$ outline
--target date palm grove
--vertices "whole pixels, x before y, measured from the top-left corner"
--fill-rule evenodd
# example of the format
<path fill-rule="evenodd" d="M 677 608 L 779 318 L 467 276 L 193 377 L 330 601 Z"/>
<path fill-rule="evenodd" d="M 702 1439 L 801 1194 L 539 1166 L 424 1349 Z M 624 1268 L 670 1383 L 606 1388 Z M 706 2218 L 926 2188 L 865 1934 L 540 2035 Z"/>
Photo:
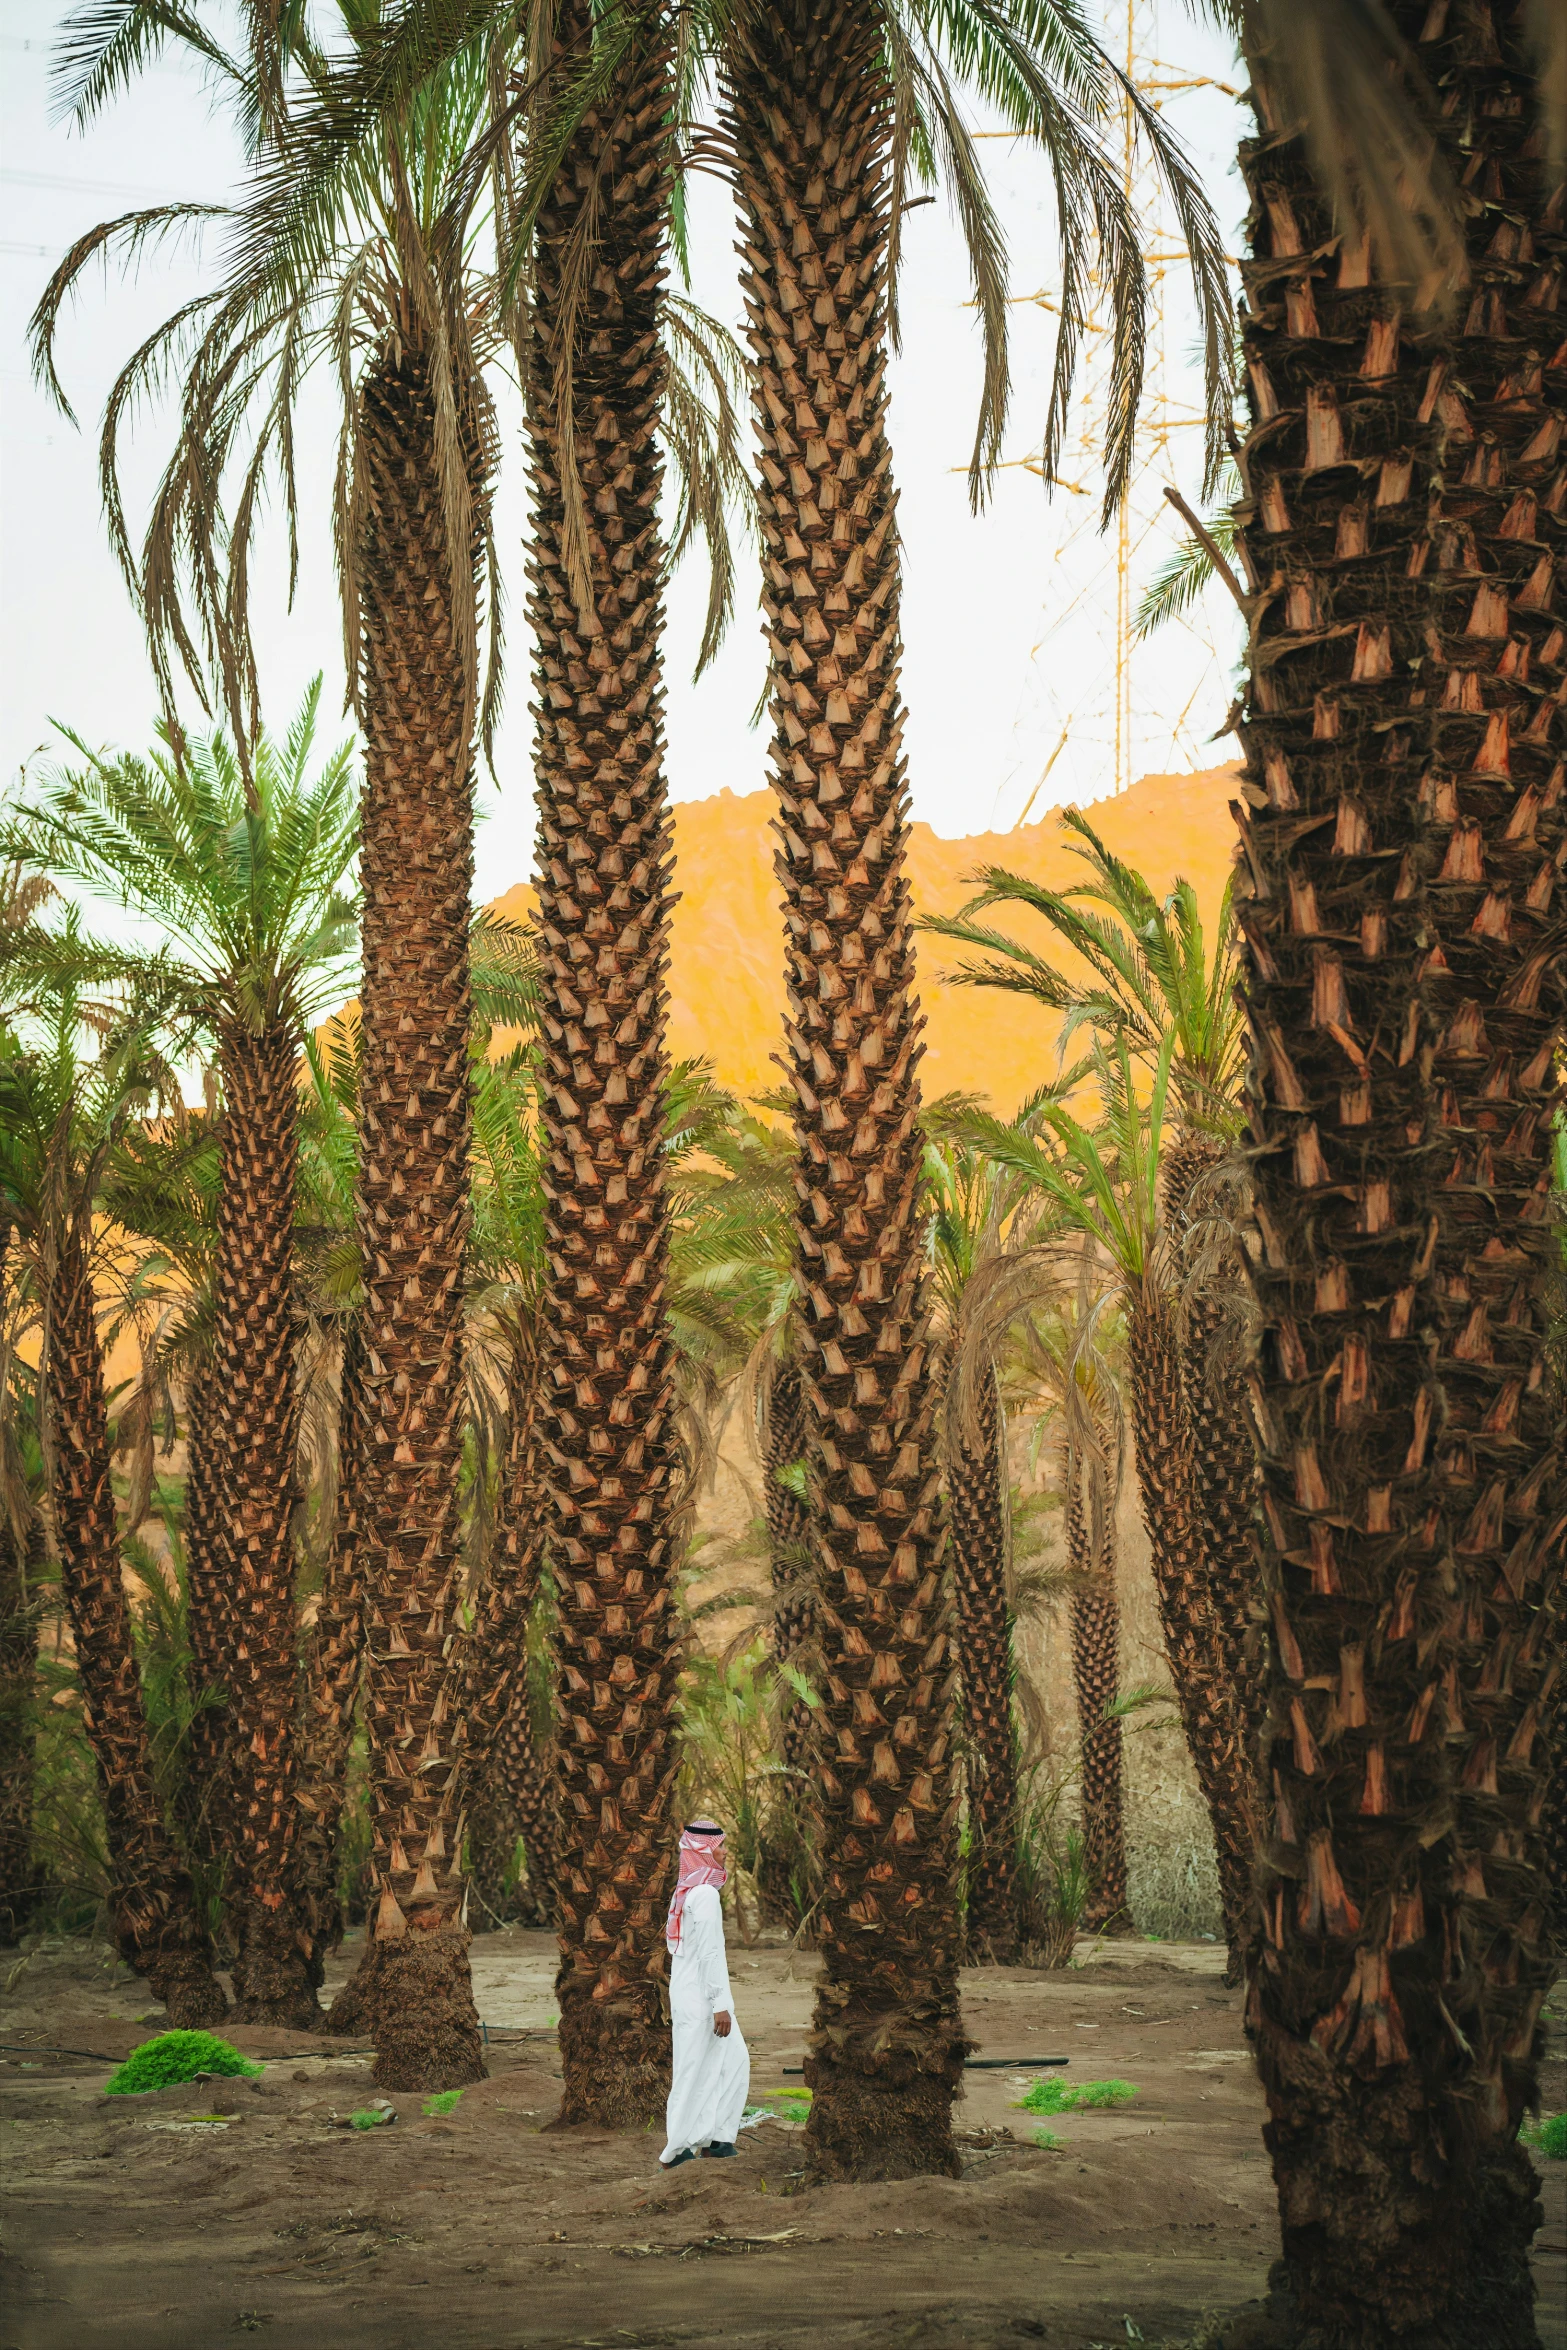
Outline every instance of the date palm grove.
<path fill-rule="evenodd" d="M 339 0 L 316 7 L 125 4 L 66 15 L 58 90 L 83 132 L 166 51 L 198 61 L 246 156 L 231 202 L 151 205 L 79 238 L 37 302 L 35 370 L 68 417 L 60 328 L 87 275 L 200 231 L 203 287 L 124 360 L 102 420 L 101 488 L 162 716 L 150 756 L 64 741 L 0 806 L 0 1931 L 15 1936 L 59 1898 L 41 1678 L 46 1613 L 96 1825 L 93 1900 L 171 2023 L 364 2034 L 385 2090 L 460 2091 L 486 2073 L 471 1936 L 506 1918 L 556 1933 L 561 2126 L 645 2133 L 670 2088 L 665 1920 L 683 1803 L 728 1805 L 735 1904 L 816 1952 L 803 2183 L 962 2177 L 954 2114 L 970 2052 L 959 1970 L 1067 1962 L 1077 1935 L 1139 1931 L 1134 1717 L 1162 1693 L 1128 1684 L 1117 1497 L 1135 1475 L 1166 1672 L 1262 2097 L 1281 2236 L 1267 2294 L 1214 2338 L 1260 2350 L 1534 2350 L 1539 2181 L 1526 2145 L 1564 1916 L 1562 1077 L 1567 819 L 1567 13 L 1549 0 L 1207 0 L 1248 80 L 1237 302 L 1215 206 L 1175 134 L 1069 0 Z M 986 505 L 1012 412 L 1009 225 L 975 132 L 1009 136 L 1048 176 L 1056 336 L 1041 463 L 1055 474 L 1084 333 L 1109 350 L 1104 517 L 1127 495 L 1152 261 L 1116 144 L 1124 119 L 1178 218 L 1204 353 L 1209 514 L 1177 570 L 1224 569 L 1245 617 L 1231 885 L 1208 928 L 1190 882 L 1140 873 L 1069 811 L 1077 878 L 1056 890 L 991 864 L 966 907 L 915 920 L 909 715 L 894 428 L 919 392 L 895 371 L 916 204 L 949 202 L 970 277 L 982 384 L 968 490 Z M 696 545 L 710 585 L 696 681 L 755 588 L 776 869 L 780 1090 L 744 1105 L 670 1050 L 676 860 L 668 583 Z M 262 724 L 258 547 L 272 536 L 337 582 L 355 743 L 317 760 L 318 683 L 285 736 Z M 529 678 L 531 750 L 535 872 L 524 923 L 473 911 L 475 801 L 512 653 Z M 761 1575 L 744 1643 L 708 1653 L 699 1518 L 710 1455 L 748 1430 Z M 922 1003 L 951 983 L 1029 1036 L 1036 1077 L 1022 1104 L 924 1096 Z M 696 175 L 721 181 L 738 257 L 733 334 L 682 288 Z M 333 404 L 338 469 L 325 527 L 298 486 L 306 392 Z M 1071 1739 L 1040 1732 L 1041 1643 L 1076 1694 Z M 147 514 L 127 502 L 129 451 L 164 438 Z M 520 470 L 524 543 L 507 544 L 496 493 Z"/>

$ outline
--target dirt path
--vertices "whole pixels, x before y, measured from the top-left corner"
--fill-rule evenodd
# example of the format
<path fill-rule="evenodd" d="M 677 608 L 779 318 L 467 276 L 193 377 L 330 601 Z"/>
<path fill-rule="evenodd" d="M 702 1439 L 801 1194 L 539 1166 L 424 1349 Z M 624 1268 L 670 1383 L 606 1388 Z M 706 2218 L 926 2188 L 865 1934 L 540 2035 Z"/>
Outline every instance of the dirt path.
<path fill-rule="evenodd" d="M 983 2056 L 1068 2055 L 1067 2080 L 1122 2078 L 1139 2086 L 1132 2104 L 1056 2120 L 1060 2149 L 1036 2149 L 1020 2072 L 971 2073 L 963 2107 L 964 2178 L 793 2192 L 801 2140 L 779 2119 L 744 2134 L 738 2159 L 659 2173 L 657 2138 L 541 2131 L 558 2103 L 550 1939 L 505 1932 L 473 1946 L 480 2010 L 491 2033 L 491 2076 L 442 2119 L 405 2097 L 394 2126 L 357 2134 L 330 2121 L 370 2101 L 369 2058 L 290 2035 L 239 2029 L 231 2037 L 268 2063 L 263 2080 L 217 2093 L 199 2084 L 136 2102 L 101 2097 L 106 2067 L 162 2022 L 129 1979 L 77 1945 L 38 1952 L 0 2003 L 0 2140 L 6 2197 L 0 2350 L 212 2350 L 250 2332 L 277 2350 L 591 2350 L 708 2343 L 738 2350 L 982 2350 L 1042 2341 L 1066 2349 L 1189 2341 L 1204 2317 L 1260 2293 L 1278 2238 L 1256 2086 L 1241 2036 L 1238 1995 L 1224 1991 L 1212 1947 L 1114 1946 L 1078 1970 L 978 1970 L 964 1976 L 965 2017 Z M 811 2002 L 811 1963 L 773 1947 L 731 1953 L 736 2003 L 753 2052 L 753 2093 L 779 2090 L 802 2055 Z M 1538 2266 L 1546 2350 L 1566 2350 L 1563 2169 L 1552 2165 Z M 1567 2102 L 1560 2020 L 1549 2104 Z"/>

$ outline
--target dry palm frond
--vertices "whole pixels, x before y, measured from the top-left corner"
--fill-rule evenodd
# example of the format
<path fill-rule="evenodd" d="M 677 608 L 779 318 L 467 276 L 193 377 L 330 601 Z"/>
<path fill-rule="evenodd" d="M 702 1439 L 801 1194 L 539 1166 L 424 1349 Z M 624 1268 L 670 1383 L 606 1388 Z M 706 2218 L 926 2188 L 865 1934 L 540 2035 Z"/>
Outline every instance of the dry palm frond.
<path fill-rule="evenodd" d="M 1442 301 L 1466 281 L 1467 269 L 1460 223 L 1462 200 L 1422 116 L 1437 105 L 1412 49 L 1380 0 L 1208 0 L 1207 11 L 1229 26 L 1243 46 L 1265 138 L 1281 142 L 1303 132 L 1339 237 L 1370 239 L 1382 283 L 1401 281 L 1412 288 L 1419 308 Z"/>

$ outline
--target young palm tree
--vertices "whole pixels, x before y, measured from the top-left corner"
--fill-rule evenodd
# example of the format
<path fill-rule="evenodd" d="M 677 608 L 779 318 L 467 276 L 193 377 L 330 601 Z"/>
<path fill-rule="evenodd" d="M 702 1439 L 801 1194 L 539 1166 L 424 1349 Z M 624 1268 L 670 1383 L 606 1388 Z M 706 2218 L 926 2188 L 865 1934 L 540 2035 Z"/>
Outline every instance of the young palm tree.
<path fill-rule="evenodd" d="M 1305 2325 L 1336 2339 L 1536 2342 L 1527 2252 L 1540 2207 L 1516 2126 L 1537 2091 L 1536 2020 L 1556 1963 L 1544 1926 L 1547 1725 L 1555 1694 L 1564 1465 L 1547 1358 L 1550 1154 L 1563 997 L 1552 919 L 1565 821 L 1559 707 L 1567 608 L 1556 550 L 1563 501 L 1559 129 L 1543 119 L 1529 21 L 1562 41 L 1563 13 L 1397 6 L 1335 43 L 1343 10 L 1248 12 L 1260 133 L 1241 150 L 1250 193 L 1247 432 L 1237 542 L 1255 601 L 1242 829 L 1262 1347 L 1258 1369 L 1272 1646 L 1265 1759 L 1275 1801 L 1251 1994 L 1289 2278 Z M 1412 112 L 1405 187 L 1380 207 L 1364 117 L 1402 92 Z M 1430 272 L 1406 250 L 1432 180 L 1462 185 Z"/>
<path fill-rule="evenodd" d="M 1015 1717 L 1014 1617 L 1009 1595 L 1009 1537 L 1006 1438 L 998 1362 L 1009 1329 L 1059 1278 L 1042 1246 L 1050 1223 L 1023 1182 L 961 1132 L 966 1102 L 936 1104 L 932 1119 L 938 1136 L 927 1144 L 924 1167 L 931 1210 L 932 1288 L 938 1319 L 943 1376 L 941 1435 L 955 1594 L 963 1708 L 971 1749 L 967 1772 L 967 1938 L 970 1958 L 1013 1964 L 1018 1948 L 1019 1753 Z M 1035 1104 L 1018 1121 L 1027 1132 Z"/>
<path fill-rule="evenodd" d="M 949 1819 L 950 1745 L 945 1673 L 953 1629 L 937 1506 L 935 1404 L 924 1281 L 918 1030 L 907 883 L 898 616 L 899 563 L 886 417 L 887 314 L 910 163 L 942 159 L 973 247 L 988 363 L 974 487 L 996 453 L 1006 403 L 1004 255 L 940 52 L 1022 131 L 1043 141 L 1062 201 L 1065 318 L 1047 445 L 1058 440 L 1093 221 L 1115 299 L 1123 386 L 1133 407 L 1141 281 L 1134 226 L 1085 119 L 1106 109 L 1110 72 L 1075 20 L 1006 7 L 970 11 L 790 0 L 731 12 L 721 62 L 725 128 L 740 201 L 759 438 L 774 781 L 779 797 L 800 1208 L 798 1352 L 808 1400 L 829 1758 L 821 1772 L 824 1976 L 810 2058 L 812 2161 L 828 2176 L 951 2169 L 950 2105 L 962 2071 Z M 1193 249 L 1212 288 L 1218 251 L 1199 199 L 1176 167 Z M 1109 453 L 1112 496 L 1124 473 L 1126 436 L 1119 424 Z"/>
<path fill-rule="evenodd" d="M 182 1045 L 197 1037 L 215 1044 L 224 1092 L 209 1356 L 194 1396 L 193 1643 L 198 1672 L 211 1669 L 228 1689 L 229 1743 L 246 1758 L 224 1822 L 232 1835 L 230 1890 L 237 1917 L 239 2011 L 246 2020 L 306 2024 L 317 2014 L 306 1940 L 291 1897 L 295 1803 L 296 1626 L 292 1521 L 296 1495 L 299 1348 L 292 1280 L 300 1050 L 307 1025 L 340 997 L 351 967 L 355 910 L 343 887 L 357 842 L 356 795 L 347 745 L 311 775 L 319 678 L 283 742 L 259 735 L 245 770 L 223 736 L 163 742 L 148 758 L 99 755 L 67 733 L 83 764 L 54 771 L 22 793 L 0 821 L 0 854 L 77 884 L 158 924 L 165 942 L 155 957 L 69 941 L 79 968 L 141 990 Z M 213 1594 L 223 1594 L 219 1636 L 205 1617 Z"/>
<path fill-rule="evenodd" d="M 1227 895 L 1210 950 L 1196 892 L 1182 879 L 1163 900 L 1137 871 L 1113 854 L 1081 811 L 1067 810 L 1060 819 L 1087 876 L 1061 893 L 997 867 L 982 872 L 982 892 L 955 918 L 929 917 L 923 928 L 980 952 L 953 975 L 957 984 L 994 988 L 1029 998 L 1060 1019 L 1059 1051 L 1064 1059 L 1085 1030 L 1122 1035 L 1146 1067 L 1155 1064 L 1166 1032 L 1172 1035 L 1171 1081 L 1175 1113 L 1164 1156 L 1161 1187 L 1170 1269 L 1180 1284 L 1180 1369 L 1195 1464 L 1209 1583 L 1220 1640 L 1212 1665 L 1236 1693 L 1248 1738 L 1259 1726 L 1261 1662 L 1255 1631 L 1257 1476 L 1243 1346 L 1237 1337 L 1246 1276 L 1234 1224 L 1229 1156 L 1238 1132 L 1244 1028 L 1236 996 L 1236 933 Z M 981 918 L 1000 905 L 1039 915 L 1081 966 L 1066 969 Z"/>
<path fill-rule="evenodd" d="M 1259 1805 L 1242 1722 L 1224 1674 L 1214 1669 L 1221 1642 L 1210 1592 L 1173 1300 L 1159 1232 L 1160 1160 L 1175 1041 L 1167 1033 L 1155 1066 L 1151 1099 L 1139 1101 L 1130 1043 L 1119 1033 L 1112 1049 L 1096 1043 L 1093 1060 L 1102 1106 L 1102 1129 L 1095 1135 L 1061 1106 L 1047 1106 L 1040 1115 L 1045 1134 L 1038 1140 L 991 1119 L 973 1122 L 998 1160 L 1019 1172 L 1102 1252 L 1116 1282 L 1126 1322 L 1136 1466 L 1165 1641 L 1187 1742 L 1213 1825 L 1232 1964 L 1237 1964 L 1247 1929 Z"/>
<path fill-rule="evenodd" d="M 26 1050 L 8 1036 L 0 1069 L 0 1199 L 12 1233 L 11 1256 L 25 1266 L 42 1319 L 41 1401 L 54 1537 L 105 1819 L 112 1928 L 122 1958 L 145 1977 L 176 2027 L 202 2027 L 223 2019 L 228 2003 L 215 1977 L 187 1871 L 168 1831 L 159 1802 L 125 1591 L 111 1472 L 99 1306 L 94 1285 L 94 1210 L 102 1161 L 118 1127 L 146 1098 L 144 1035 L 121 1035 L 90 1068 L 78 1061 L 79 1004 L 68 990 L 60 993 L 44 1033 Z"/>
<path fill-rule="evenodd" d="M 43 1521 L 31 1493 L 15 1431 L 18 1412 L 12 1399 L 0 1400 L 0 1632 L 0 1942 L 19 1940 L 39 1888 L 33 1854 L 36 1736 L 38 1606 L 33 1590 L 45 1557 Z M 10 1226 L 0 1220 L 0 1321 L 15 1383 L 19 1379 L 10 1327 L 12 1298 L 6 1275 Z M 0 1056 L 9 1058 L 12 1040 L 0 1038 Z M 8 1217 L 4 1199 L 0 1197 L 0 1219 Z"/>
<path fill-rule="evenodd" d="M 798 1365 L 786 1360 L 777 1364 L 765 1386 L 760 1432 L 764 1479 L 764 1503 L 774 1600 L 773 1647 L 776 1662 L 783 1667 L 809 1653 L 815 1637 L 814 1606 L 808 1571 L 808 1511 L 802 1483 L 807 1454 L 808 1426 L 803 1385 Z M 805 1771 L 810 1761 L 810 1706 L 797 1698 L 787 1707 L 782 1724 L 782 1757 L 789 1770 Z"/>
<path fill-rule="evenodd" d="M 1124 1744 L 1120 1710 L 1120 1613 L 1117 1593 L 1115 1516 L 1124 1448 L 1123 1412 L 1117 1383 L 1096 1336 L 1103 1299 L 1090 1303 L 1085 1268 L 1074 1309 L 1029 1316 L 1026 1326 L 1027 1363 L 1049 1392 L 1062 1425 L 1072 1670 L 1078 1710 L 1083 1841 L 1091 1895 L 1082 1921 L 1087 1931 L 1130 1931 L 1123 1804 Z"/>
<path fill-rule="evenodd" d="M 519 1046 L 498 1062 L 476 1062 L 474 1188 L 475 1227 L 471 1261 L 485 1283 L 479 1301 L 502 1394 L 499 1416 L 504 1435 L 494 1466 L 495 1492 L 485 1574 L 475 1599 L 463 1712 L 471 1785 L 469 1838 L 489 1901 L 522 1828 L 518 1805 L 529 1814 L 528 1874 L 541 1899 L 553 1877 L 553 1840 L 539 1831 L 550 1808 L 548 1790 L 536 1785 L 542 1763 L 547 1774 L 552 1757 L 535 1753 L 526 1644 L 545 1560 L 546 1513 L 541 1402 L 545 1322 L 544 1202 L 537 1139 L 540 1115 L 537 1057 Z"/>

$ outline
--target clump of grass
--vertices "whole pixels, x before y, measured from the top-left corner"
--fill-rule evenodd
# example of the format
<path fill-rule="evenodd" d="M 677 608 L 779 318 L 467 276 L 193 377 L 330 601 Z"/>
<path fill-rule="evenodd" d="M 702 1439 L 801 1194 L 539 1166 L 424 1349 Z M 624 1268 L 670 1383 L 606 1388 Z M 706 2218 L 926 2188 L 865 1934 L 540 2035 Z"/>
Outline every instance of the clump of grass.
<path fill-rule="evenodd" d="M 1560 2161 L 1567 2160 L 1567 2112 L 1542 2117 L 1538 2125 L 1524 2130 L 1522 2134 L 1526 2142 L 1533 2146 L 1549 2160 Z"/>
<path fill-rule="evenodd" d="M 259 2077 L 265 2067 L 248 2059 L 224 2039 L 203 2031 L 175 2030 L 156 2036 L 140 2046 L 109 2078 L 105 2093 L 115 2095 L 139 2094 L 188 2081 L 202 2074 L 242 2077 Z"/>
<path fill-rule="evenodd" d="M 350 2126 L 356 2131 L 365 2131 L 388 2125 L 395 2120 L 395 2113 L 387 2106 L 355 2110 L 349 2117 Z"/>
<path fill-rule="evenodd" d="M 782 2119 L 802 2123 L 808 2119 L 812 2103 L 812 2092 L 804 2086 L 783 2088 L 772 2093 L 764 2093 L 766 2105 Z"/>
<path fill-rule="evenodd" d="M 1014 2102 L 1024 2110 L 1048 2115 L 1115 2107 L 1129 2102 L 1139 2094 L 1136 2085 L 1117 2079 L 1073 2084 L 1050 2078 L 1034 2082 L 1021 2099 Z"/>
<path fill-rule="evenodd" d="M 1040 2128 L 1033 2133 L 1032 2143 L 1037 2147 L 1046 2150 L 1061 2150 L 1066 2142 L 1055 2132 L 1047 2128 Z"/>
<path fill-rule="evenodd" d="M 443 2117 L 454 2111 L 464 2093 L 460 2088 L 432 2094 L 423 2102 L 422 2113 L 427 2117 Z"/>

